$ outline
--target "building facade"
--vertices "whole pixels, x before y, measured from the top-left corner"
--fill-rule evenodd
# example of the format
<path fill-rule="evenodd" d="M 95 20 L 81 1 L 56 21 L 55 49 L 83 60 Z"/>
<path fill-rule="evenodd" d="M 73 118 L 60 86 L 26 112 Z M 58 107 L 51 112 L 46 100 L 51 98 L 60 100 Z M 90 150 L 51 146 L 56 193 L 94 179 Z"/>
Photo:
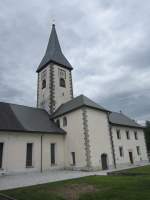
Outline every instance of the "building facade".
<path fill-rule="evenodd" d="M 110 169 L 131 165 L 137 165 L 141 163 L 147 163 L 148 159 L 143 127 L 122 113 L 117 113 L 110 111 L 94 102 L 90 99 L 83 95 L 73 98 L 72 72 L 73 68 L 66 58 L 63 54 L 57 36 L 55 25 L 53 25 L 46 52 L 37 70 L 38 77 L 37 90 L 37 108 L 35 108 L 0 102 L 0 174 L 17 173 L 35 171 L 41 171 L 56 169 L 60 169 L 83 170 L 90 171 Z"/>

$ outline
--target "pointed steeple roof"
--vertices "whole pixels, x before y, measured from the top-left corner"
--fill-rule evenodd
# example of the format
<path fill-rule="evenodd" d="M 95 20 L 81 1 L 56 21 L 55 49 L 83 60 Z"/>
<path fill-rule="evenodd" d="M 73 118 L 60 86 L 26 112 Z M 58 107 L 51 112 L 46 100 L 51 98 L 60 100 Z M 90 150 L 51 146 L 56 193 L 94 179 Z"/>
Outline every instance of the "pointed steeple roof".
<path fill-rule="evenodd" d="M 71 65 L 63 54 L 60 46 L 56 31 L 55 27 L 55 23 L 54 25 L 53 23 L 52 28 L 49 41 L 48 44 L 46 52 L 37 70 L 37 72 L 41 71 L 46 65 L 52 62 L 53 63 L 55 63 L 64 67 L 71 70 L 73 69 Z"/>

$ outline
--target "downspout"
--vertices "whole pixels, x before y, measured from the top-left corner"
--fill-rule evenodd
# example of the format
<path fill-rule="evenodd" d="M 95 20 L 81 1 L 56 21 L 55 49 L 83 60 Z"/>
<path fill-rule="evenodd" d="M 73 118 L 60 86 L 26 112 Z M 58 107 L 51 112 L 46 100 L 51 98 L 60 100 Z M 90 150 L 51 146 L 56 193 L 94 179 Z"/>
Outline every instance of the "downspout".
<path fill-rule="evenodd" d="M 110 138 L 111 143 L 112 153 L 114 165 L 115 169 L 116 167 L 116 163 L 115 152 L 113 140 L 112 133 L 112 128 L 109 121 L 109 115 L 110 113 L 107 114 L 109 128 Z"/>
<path fill-rule="evenodd" d="M 40 170 L 42 174 L 43 168 L 43 135 L 41 135 L 41 164 L 40 168 L 42 168 Z"/>

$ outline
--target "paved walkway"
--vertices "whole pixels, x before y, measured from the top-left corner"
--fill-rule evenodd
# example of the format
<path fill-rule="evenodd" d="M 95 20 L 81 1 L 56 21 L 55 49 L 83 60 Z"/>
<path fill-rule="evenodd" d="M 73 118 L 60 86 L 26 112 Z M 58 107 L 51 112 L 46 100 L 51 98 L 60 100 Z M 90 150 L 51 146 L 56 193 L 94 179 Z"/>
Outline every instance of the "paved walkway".
<path fill-rule="evenodd" d="M 129 166 L 127 167 L 126 167 L 118 169 L 101 171 L 93 172 L 74 171 L 66 170 L 57 170 L 47 171 L 42 173 L 38 172 L 34 172 L 21 174 L 10 175 L 4 176 L 0 176 L 0 190 L 4 190 L 9 189 L 21 187 L 34 185 L 46 183 L 51 182 L 59 181 L 64 180 L 71 179 L 88 176 L 93 175 L 107 175 L 108 172 L 112 172 L 126 169 L 130 168 L 134 168 L 137 166 Z M 141 166 L 143 166 L 142 164 Z M 139 167 L 138 165 L 137 167 Z"/>
<path fill-rule="evenodd" d="M 93 175 L 95 174 L 92 172 L 73 171 L 65 170 L 53 170 L 51 171 L 47 171 L 42 173 L 38 172 L 34 172 L 21 174 L 10 175 L 4 176 L 0 176 L 0 190 L 4 190 L 7 189 L 20 187 L 34 185 L 45 183 L 58 181 L 83 177 Z M 106 175 L 106 172 L 103 171 L 99 174 L 102 175 Z"/>

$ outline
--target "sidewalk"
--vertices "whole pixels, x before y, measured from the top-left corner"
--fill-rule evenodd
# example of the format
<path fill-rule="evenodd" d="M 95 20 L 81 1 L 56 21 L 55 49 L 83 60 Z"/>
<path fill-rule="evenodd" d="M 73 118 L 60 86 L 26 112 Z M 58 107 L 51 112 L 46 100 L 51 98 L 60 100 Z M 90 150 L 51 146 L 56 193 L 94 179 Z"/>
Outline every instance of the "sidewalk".
<path fill-rule="evenodd" d="M 109 170 L 100 171 L 94 172 L 73 171 L 69 170 L 56 170 L 48 171 L 40 173 L 41 172 L 35 172 L 20 174 L 10 175 L 4 176 L 0 176 L 0 190 L 4 190 L 9 189 L 21 187 L 34 185 L 46 183 L 51 182 L 61 181 L 71 179 L 89 176 L 94 175 L 98 175 L 102 176 L 103 175 L 107 175 L 107 173 L 123 170 L 137 167 L 144 166 L 144 165 L 136 166 L 130 166 L 122 168 L 115 169 Z"/>

